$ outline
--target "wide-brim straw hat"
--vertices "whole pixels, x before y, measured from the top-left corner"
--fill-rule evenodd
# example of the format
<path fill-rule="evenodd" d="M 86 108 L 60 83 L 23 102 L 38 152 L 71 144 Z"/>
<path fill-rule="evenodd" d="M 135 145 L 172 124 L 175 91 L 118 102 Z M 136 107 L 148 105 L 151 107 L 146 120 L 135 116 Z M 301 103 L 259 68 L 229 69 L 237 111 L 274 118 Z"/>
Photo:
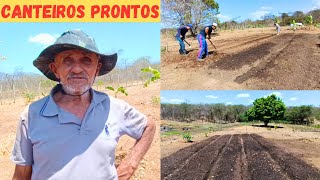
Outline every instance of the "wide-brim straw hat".
<path fill-rule="evenodd" d="M 112 54 L 108 55 L 100 53 L 97 47 L 94 38 L 90 37 L 80 30 L 71 30 L 64 33 L 58 38 L 54 44 L 48 47 L 42 51 L 38 57 L 33 61 L 33 65 L 37 68 L 48 78 L 54 81 L 60 81 L 49 68 L 49 64 L 53 62 L 57 54 L 63 51 L 77 49 L 95 53 L 100 57 L 100 61 L 102 65 L 98 74 L 100 76 L 106 74 L 112 70 L 115 66 L 117 61 L 117 53 Z"/>

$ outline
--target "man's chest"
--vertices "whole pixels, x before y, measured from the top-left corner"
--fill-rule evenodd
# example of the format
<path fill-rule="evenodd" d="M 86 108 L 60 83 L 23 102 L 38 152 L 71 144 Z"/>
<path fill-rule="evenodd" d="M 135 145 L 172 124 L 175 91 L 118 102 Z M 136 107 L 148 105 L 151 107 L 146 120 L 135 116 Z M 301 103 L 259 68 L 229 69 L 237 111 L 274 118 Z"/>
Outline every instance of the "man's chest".
<path fill-rule="evenodd" d="M 119 138 L 119 128 L 116 120 L 111 117 L 102 115 L 93 111 L 88 116 L 84 121 L 80 122 L 78 118 L 71 114 L 65 113 L 63 115 L 59 114 L 58 116 L 48 117 L 34 124 L 29 130 L 29 137 L 33 146 L 33 155 L 35 161 L 45 160 L 49 162 L 54 161 L 64 162 L 76 157 L 87 156 L 95 156 L 103 158 L 107 155 L 113 155 L 115 150 L 116 145 Z"/>

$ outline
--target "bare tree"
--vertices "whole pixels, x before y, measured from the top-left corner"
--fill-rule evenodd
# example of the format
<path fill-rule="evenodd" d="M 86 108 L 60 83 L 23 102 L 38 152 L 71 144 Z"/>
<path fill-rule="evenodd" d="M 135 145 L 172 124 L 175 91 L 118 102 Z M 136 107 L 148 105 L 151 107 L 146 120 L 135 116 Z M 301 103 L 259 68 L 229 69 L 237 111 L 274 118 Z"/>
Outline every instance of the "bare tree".
<path fill-rule="evenodd" d="M 177 26 L 190 23 L 194 25 L 193 31 L 196 32 L 200 24 L 212 23 L 212 21 L 216 21 L 216 17 L 214 16 L 218 14 L 219 5 L 213 0 L 163 0 L 161 1 L 162 5 L 162 23 L 167 24 L 171 24 L 168 26 Z"/>

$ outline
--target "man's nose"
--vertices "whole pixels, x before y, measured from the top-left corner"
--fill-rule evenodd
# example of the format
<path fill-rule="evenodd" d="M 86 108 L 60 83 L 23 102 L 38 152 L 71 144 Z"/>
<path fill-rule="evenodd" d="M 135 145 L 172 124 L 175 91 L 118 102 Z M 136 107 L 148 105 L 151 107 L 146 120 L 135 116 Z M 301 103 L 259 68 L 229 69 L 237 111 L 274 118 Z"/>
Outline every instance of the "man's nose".
<path fill-rule="evenodd" d="M 75 63 L 74 63 L 71 69 L 71 72 L 75 73 L 79 73 L 83 72 L 83 68 L 81 64 L 82 63 L 77 63 L 79 62 Z"/>

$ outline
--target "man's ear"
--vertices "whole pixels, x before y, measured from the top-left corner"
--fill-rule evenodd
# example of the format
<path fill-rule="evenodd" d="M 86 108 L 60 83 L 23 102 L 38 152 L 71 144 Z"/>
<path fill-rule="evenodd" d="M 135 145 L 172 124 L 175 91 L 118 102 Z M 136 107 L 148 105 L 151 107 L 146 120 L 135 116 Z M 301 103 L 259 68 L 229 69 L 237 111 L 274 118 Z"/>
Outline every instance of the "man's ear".
<path fill-rule="evenodd" d="M 96 71 L 95 76 L 99 76 L 98 75 L 100 71 L 100 67 L 101 69 L 102 63 L 100 61 L 97 66 L 97 70 Z"/>
<path fill-rule="evenodd" d="M 49 65 L 50 70 L 53 72 L 57 79 L 60 79 L 58 73 L 57 72 L 57 68 L 55 63 L 53 62 L 52 61 Z"/>

